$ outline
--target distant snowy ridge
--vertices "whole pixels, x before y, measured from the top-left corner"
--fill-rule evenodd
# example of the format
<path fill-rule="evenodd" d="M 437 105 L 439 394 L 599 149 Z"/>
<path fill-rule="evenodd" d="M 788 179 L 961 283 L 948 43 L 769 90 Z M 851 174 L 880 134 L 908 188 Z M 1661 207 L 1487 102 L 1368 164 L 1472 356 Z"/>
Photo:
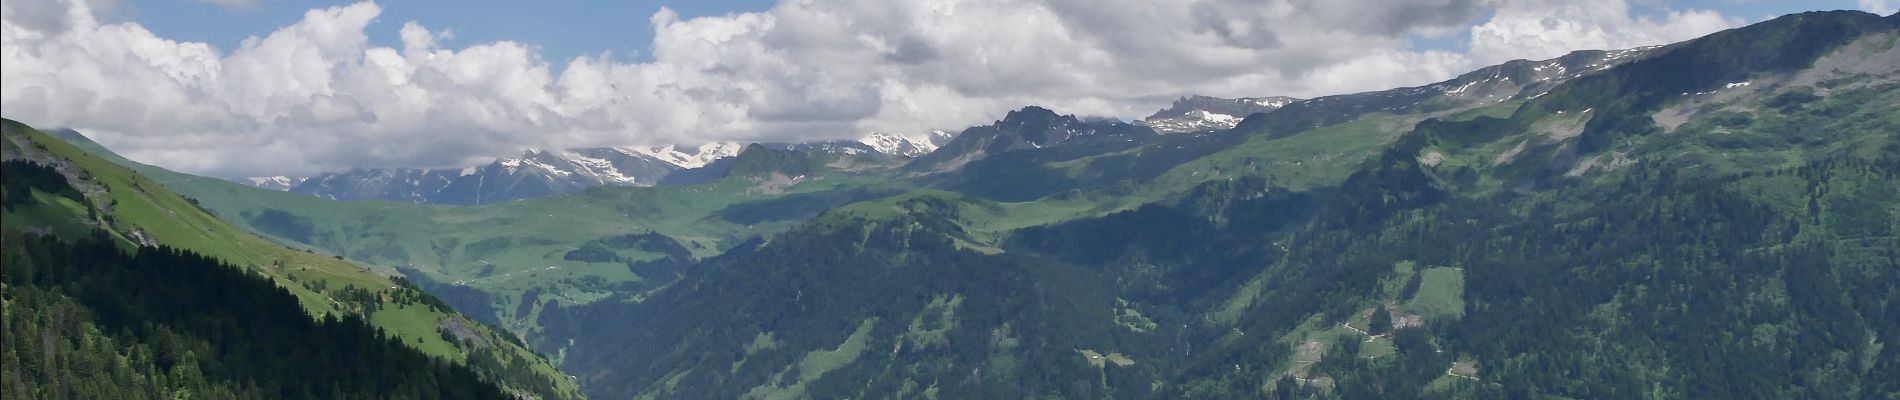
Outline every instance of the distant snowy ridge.
<path fill-rule="evenodd" d="M 251 185 L 339 200 L 387 200 L 417 203 L 459 204 L 485 204 L 574 193 L 598 186 L 653 186 L 668 182 L 693 181 L 670 179 L 677 173 L 710 168 L 719 160 L 736 157 L 749 144 L 726 141 L 692 145 L 628 146 L 553 150 L 529 149 L 516 156 L 499 158 L 489 164 L 445 169 L 364 169 L 322 174 L 307 180 L 281 177 L 266 177 L 245 180 Z M 892 160 L 913 158 L 933 151 L 951 135 L 947 132 L 935 131 L 928 134 L 912 136 L 874 132 L 858 139 L 784 145 L 791 149 Z"/>
<path fill-rule="evenodd" d="M 640 146 L 615 147 L 611 149 L 630 155 L 641 155 L 671 164 L 683 169 L 699 168 L 719 159 L 735 156 L 746 147 L 745 143 L 727 141 L 707 143 L 695 146 L 683 145 Z"/>
<path fill-rule="evenodd" d="M 1150 127 L 1159 133 L 1170 134 L 1231 129 L 1238 125 L 1247 115 L 1275 110 L 1300 100 L 1288 97 L 1267 97 L 1230 99 L 1196 95 L 1178 99 L 1169 108 L 1161 110 L 1146 118 L 1135 122 L 1135 124 Z"/>
<path fill-rule="evenodd" d="M 939 144 L 932 140 L 934 135 L 949 135 L 943 131 L 939 130 L 931 133 L 932 136 L 917 137 L 888 133 L 872 133 L 857 140 L 879 153 L 908 158 L 912 158 L 927 154 L 937 149 Z"/>
<path fill-rule="evenodd" d="M 253 177 L 249 177 L 237 182 L 247 184 L 251 186 L 260 188 L 283 191 L 288 191 L 293 187 L 303 182 L 308 178 L 300 177 L 290 177 L 281 176 Z"/>

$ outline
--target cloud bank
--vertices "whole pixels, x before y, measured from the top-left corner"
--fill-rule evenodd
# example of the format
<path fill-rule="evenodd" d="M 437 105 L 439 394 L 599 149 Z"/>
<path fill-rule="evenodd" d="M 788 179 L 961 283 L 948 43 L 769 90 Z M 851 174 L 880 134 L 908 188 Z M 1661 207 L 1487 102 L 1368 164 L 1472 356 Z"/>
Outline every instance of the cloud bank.
<path fill-rule="evenodd" d="M 1582 3 L 1554 0 L 1309 1 L 1305 0 L 784 0 L 767 11 L 685 19 L 665 8 L 652 15 L 651 61 L 622 64 L 602 55 L 544 61 L 534 45 L 508 41 L 450 46 L 453 34 L 411 20 L 400 25 L 400 47 L 374 46 L 367 37 L 382 9 L 372 1 L 308 11 L 301 21 L 228 49 L 161 38 L 136 23 L 104 23 L 80 0 L 18 0 L 0 4 L 0 103 L 6 116 L 37 126 L 73 126 L 132 158 L 183 171 L 229 177 L 309 173 L 358 167 L 436 167 L 464 165 L 529 148 L 678 143 L 730 140 L 789 141 L 851 137 L 872 131 L 910 133 L 983 124 L 1014 108 L 1034 104 L 1076 114 L 1139 117 L 1186 93 L 1225 96 L 1312 96 L 1422 84 L 1509 59 L 1553 57 L 1574 49 L 1631 47 L 1683 40 L 1745 23 L 1713 11 L 1664 9 L 1640 14 L 1625 0 Z M 1418 39 L 1468 42 L 1456 49 L 1417 49 Z"/>

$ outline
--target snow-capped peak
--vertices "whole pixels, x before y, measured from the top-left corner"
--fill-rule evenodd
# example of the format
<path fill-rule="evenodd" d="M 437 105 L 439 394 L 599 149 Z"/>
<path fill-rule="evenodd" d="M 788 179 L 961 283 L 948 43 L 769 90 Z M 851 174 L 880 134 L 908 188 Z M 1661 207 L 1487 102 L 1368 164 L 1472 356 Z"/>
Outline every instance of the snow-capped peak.
<path fill-rule="evenodd" d="M 718 159 L 736 156 L 746 145 L 736 142 L 712 142 L 696 146 L 676 145 L 617 147 L 613 149 L 630 154 L 645 155 L 674 165 L 685 169 L 700 168 Z"/>
<path fill-rule="evenodd" d="M 858 142 L 865 144 L 875 151 L 886 154 L 905 157 L 915 157 L 930 153 L 938 147 L 930 138 L 917 138 L 903 135 L 888 133 L 872 133 L 858 139 Z M 935 131 L 933 135 L 941 133 L 943 131 Z"/>
<path fill-rule="evenodd" d="M 269 184 L 284 185 L 289 184 L 291 180 L 289 177 L 283 176 L 272 176 L 268 177 L 249 177 L 245 179 L 249 181 L 254 185 L 260 186 Z"/>
<path fill-rule="evenodd" d="M 1135 123 L 1149 127 L 1160 133 L 1183 133 L 1200 131 L 1230 129 L 1236 126 L 1247 116 L 1255 113 L 1272 111 L 1300 100 L 1288 97 L 1268 97 L 1228 99 L 1203 96 L 1189 96 L 1175 101 L 1171 106 Z"/>
<path fill-rule="evenodd" d="M 245 182 L 255 187 L 275 190 L 286 191 L 306 180 L 308 178 L 283 176 L 252 177 L 243 178 Z"/>

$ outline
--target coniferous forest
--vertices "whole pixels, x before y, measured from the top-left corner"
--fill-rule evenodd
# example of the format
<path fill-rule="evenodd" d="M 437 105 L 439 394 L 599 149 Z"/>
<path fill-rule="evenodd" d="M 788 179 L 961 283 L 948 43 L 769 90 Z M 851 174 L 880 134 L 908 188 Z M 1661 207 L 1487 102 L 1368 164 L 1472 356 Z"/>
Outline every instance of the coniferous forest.
<path fill-rule="evenodd" d="M 271 279 L 207 256 L 164 246 L 128 246 L 98 230 L 88 236 L 62 237 L 10 229 L 0 230 L 0 298 L 4 300 L 4 335 L 0 337 L 0 395 L 7 399 L 260 399 L 366 399 L 511 398 L 468 368 L 417 351 L 352 313 L 311 318 L 295 296 Z M 77 202 L 85 198 L 53 167 L 9 159 L 0 169 L 5 175 L 0 206 L 8 210 L 39 205 L 35 196 L 53 196 Z"/>
<path fill-rule="evenodd" d="M 0 239 L 4 241 L 5 343 L 0 359 L 7 399 L 68 398 L 119 399 L 201 398 L 364 399 L 507 398 L 500 390 L 466 369 L 425 355 L 382 333 L 353 314 L 314 320 L 305 314 L 294 297 L 265 278 L 247 273 L 203 256 L 165 247 L 142 247 L 129 253 L 102 237 L 69 243 L 48 237 L 9 231 Z"/>

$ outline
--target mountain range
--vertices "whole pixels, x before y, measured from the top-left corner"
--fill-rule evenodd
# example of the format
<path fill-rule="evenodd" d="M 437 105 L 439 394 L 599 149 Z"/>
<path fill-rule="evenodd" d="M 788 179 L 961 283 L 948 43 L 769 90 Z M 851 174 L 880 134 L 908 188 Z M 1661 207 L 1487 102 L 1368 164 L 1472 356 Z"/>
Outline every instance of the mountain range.
<path fill-rule="evenodd" d="M 412 168 L 358 169 L 306 177 L 275 176 L 242 178 L 239 182 L 261 188 L 281 190 L 343 201 L 384 200 L 415 203 L 478 205 L 575 193 L 596 186 L 646 186 L 699 182 L 717 171 L 693 171 L 721 159 L 732 157 L 745 145 L 734 142 L 715 142 L 696 146 L 671 145 L 638 147 L 583 148 L 560 151 L 529 150 L 517 156 L 500 158 L 491 164 L 454 169 L 416 169 Z M 1300 100 L 1284 96 L 1229 99 L 1195 95 L 1179 99 L 1170 106 L 1134 123 L 1163 134 L 1188 133 L 1231 129 L 1247 116 L 1276 109 Z M 871 155 L 896 159 L 921 157 L 950 142 L 956 135 L 939 129 L 921 138 L 876 132 L 854 141 L 822 141 L 778 146 L 794 146 L 809 150 Z"/>
<path fill-rule="evenodd" d="M 245 178 L 241 181 L 262 188 L 283 190 L 341 201 L 383 200 L 427 204 L 480 205 L 576 193 L 597 186 L 644 186 L 695 183 L 718 177 L 721 173 L 715 161 L 736 156 L 745 143 L 715 142 L 695 146 L 673 145 L 637 147 L 584 148 L 561 151 L 528 150 L 517 156 L 500 158 L 490 164 L 450 169 L 359 169 L 304 178 L 281 176 Z M 1529 96 L 1578 76 L 1641 57 L 1648 48 L 1617 51 L 1581 51 L 1548 61 L 1517 61 L 1475 71 L 1452 80 L 1422 87 L 1302 100 L 1283 96 L 1227 99 L 1199 95 L 1180 98 L 1170 106 L 1131 124 L 1083 120 L 1032 106 L 1009 114 L 997 128 L 1023 130 L 1033 136 L 1002 143 L 1000 148 L 961 149 L 968 146 L 987 147 L 990 143 L 963 143 L 948 153 L 980 158 L 990 153 L 1019 148 L 1060 145 L 1075 137 L 1140 135 L 1138 129 L 1157 134 L 1206 133 L 1236 128 L 1249 117 L 1291 106 L 1304 117 L 1270 119 L 1280 121 L 1331 118 L 1334 122 L 1353 119 L 1370 112 L 1427 113 Z M 891 160 L 925 157 L 941 146 L 952 146 L 959 135 L 939 130 L 919 137 L 874 132 L 859 139 L 772 145 Z M 924 161 L 917 166 L 941 164 L 954 168 L 969 160 Z"/>
<path fill-rule="evenodd" d="M 1900 36 L 1900 15 L 1819 12 L 1790 15 L 1665 46 L 1573 52 L 1553 59 L 1509 61 L 1422 86 L 1300 99 L 1188 97 L 1136 123 L 1086 118 L 1031 105 L 937 141 L 895 139 L 683 149 L 536 151 L 466 170 L 331 179 L 335 191 L 395 202 L 355 202 L 269 190 L 137 164 L 77 135 L 47 144 L 68 159 L 107 160 L 135 179 L 111 186 L 122 208 L 99 221 L 124 237 L 196 237 L 200 226 L 154 218 L 204 214 L 203 222 L 367 266 L 382 266 L 476 323 L 504 331 L 553 360 L 589 397 L 614 398 L 1878 398 L 1900 396 L 1900 283 Z M 73 229 L 45 215 L 85 216 L 52 186 L 6 197 L 33 201 L 8 210 L 7 226 L 54 231 Z M 175 193 L 175 212 L 132 212 L 135 204 Z M 78 193 L 93 193 L 88 179 L 72 178 Z"/>
<path fill-rule="evenodd" d="M 486 165 L 446 169 L 421 169 L 409 168 L 363 169 L 305 177 L 274 176 L 245 178 L 239 181 L 261 188 L 287 191 L 341 201 L 383 200 L 412 203 L 463 205 L 489 204 L 576 193 L 596 186 L 649 186 L 698 182 L 719 175 L 719 171 L 700 171 L 715 162 L 736 156 L 747 145 L 734 142 L 713 142 L 695 146 L 675 145 L 584 148 L 558 151 L 528 150 L 517 156 L 500 158 Z M 946 132 L 936 131 L 918 138 L 895 134 L 873 133 L 856 140 L 823 141 L 781 146 L 892 160 L 914 157 L 928 153 L 949 139 Z"/>

